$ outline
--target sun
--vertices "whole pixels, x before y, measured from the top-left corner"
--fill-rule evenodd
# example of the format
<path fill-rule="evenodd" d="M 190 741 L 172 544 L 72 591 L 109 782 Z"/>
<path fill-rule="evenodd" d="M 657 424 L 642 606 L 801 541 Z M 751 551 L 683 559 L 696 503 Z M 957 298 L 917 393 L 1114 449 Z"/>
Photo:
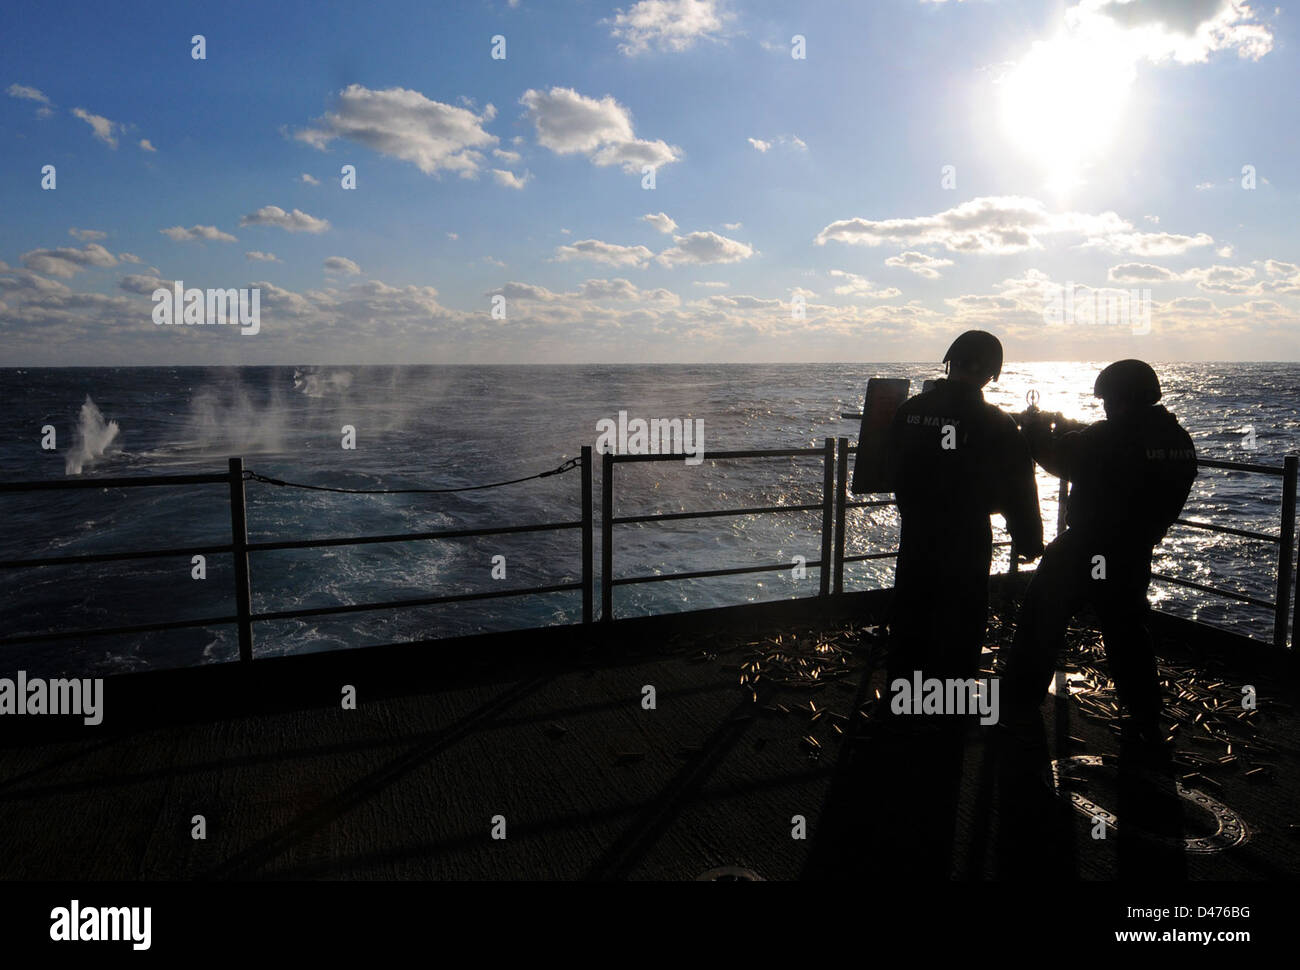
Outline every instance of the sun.
<path fill-rule="evenodd" d="M 1064 193 L 1081 183 L 1085 172 L 1103 161 L 1121 126 L 1135 74 L 1134 61 L 1123 48 L 1069 33 L 1050 40 L 1036 42 L 1028 53 L 999 81 L 1001 123 L 1009 143 L 1042 170 L 1047 188 Z"/>

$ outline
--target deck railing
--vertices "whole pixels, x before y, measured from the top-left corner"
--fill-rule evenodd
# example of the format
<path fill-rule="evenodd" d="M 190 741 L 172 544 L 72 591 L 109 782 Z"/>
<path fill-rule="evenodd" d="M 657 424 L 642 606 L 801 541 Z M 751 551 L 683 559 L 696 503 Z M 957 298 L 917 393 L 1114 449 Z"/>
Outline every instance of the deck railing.
<path fill-rule="evenodd" d="M 0 561 L 0 570 L 195 555 L 232 554 L 235 568 L 235 614 L 139 625 L 94 628 L 0 638 L 0 647 L 16 644 L 232 624 L 237 626 L 241 662 L 253 660 L 253 624 L 260 622 L 424 606 L 578 590 L 583 592 L 583 623 L 592 622 L 593 578 L 591 570 L 593 538 L 591 446 L 584 446 L 581 453 L 580 519 L 509 526 L 283 541 L 253 542 L 248 541 L 245 487 L 247 479 L 242 458 L 229 458 L 227 474 L 70 479 L 29 483 L 0 483 L 0 494 L 73 489 L 228 484 L 232 535 L 230 544 L 160 548 L 112 553 L 35 558 Z M 511 589 L 423 597 L 305 609 L 253 613 L 249 556 L 260 552 L 477 537 L 581 529 L 582 577 L 580 581 Z"/>
<path fill-rule="evenodd" d="M 1278 546 L 1275 599 L 1268 600 L 1154 571 L 1153 579 L 1273 611 L 1273 645 L 1281 650 L 1288 646 L 1288 626 L 1300 630 L 1300 572 L 1294 568 L 1297 476 L 1300 460 L 1297 456 L 1287 456 L 1281 466 L 1198 458 L 1198 467 L 1216 468 L 1282 479 L 1282 491 L 1279 534 L 1228 527 L 1195 519 L 1177 518 L 1174 527 L 1196 529 L 1274 543 Z M 843 592 L 843 563 L 895 557 L 898 551 L 844 557 L 846 527 L 845 511 L 850 508 L 893 506 L 894 500 L 847 501 L 848 458 L 858 450 L 844 438 L 840 438 L 838 448 L 840 457 L 837 487 L 836 562 L 835 592 Z M 1057 535 L 1064 531 L 1069 481 L 1062 476 L 1058 489 Z M 994 543 L 995 547 L 1010 547 L 1009 572 L 1016 573 L 1019 567 L 1014 541 Z"/>
<path fill-rule="evenodd" d="M 814 567 L 819 569 L 819 595 L 826 596 L 831 592 L 831 576 L 834 569 L 832 543 L 835 476 L 835 439 L 827 437 L 822 448 L 741 450 L 708 453 L 707 460 L 734 460 L 813 456 L 822 458 L 822 502 L 812 504 L 744 507 L 731 509 L 624 516 L 614 516 L 614 469 L 618 464 L 634 462 L 683 461 L 679 454 L 616 455 L 608 453 L 603 454 L 602 496 L 602 620 L 613 620 L 612 592 L 615 586 L 784 570 L 792 568 L 790 562 L 700 571 L 621 577 L 613 576 L 614 527 L 623 524 L 761 514 L 782 514 L 807 511 L 821 511 L 821 557 Z"/>
<path fill-rule="evenodd" d="M 238 630 L 240 660 L 253 660 L 254 623 L 582 590 L 582 624 L 594 622 L 593 448 L 585 446 L 577 463 L 581 469 L 578 519 L 493 527 L 298 540 L 249 542 L 245 490 L 248 477 L 241 458 L 230 458 L 226 474 L 165 475 L 130 478 L 74 478 L 43 482 L 0 483 L 0 494 L 52 490 L 227 485 L 233 538 L 227 543 L 0 561 L 0 570 L 198 555 L 231 554 L 235 565 L 234 614 L 192 619 L 64 631 L 0 638 L 0 646 L 97 636 L 122 635 L 231 624 Z M 306 609 L 253 612 L 249 556 L 271 551 L 478 537 L 569 530 L 581 530 L 581 580 L 529 587 L 431 596 Z M 844 592 L 844 568 L 849 563 L 895 558 L 898 550 L 846 556 L 847 510 L 895 505 L 893 498 L 849 500 L 849 457 L 858 450 L 845 438 L 827 438 L 822 447 L 720 451 L 702 456 L 709 461 L 819 458 L 821 501 L 800 504 L 753 506 L 615 516 L 615 467 L 624 463 L 682 461 L 681 454 L 602 455 L 600 620 L 615 619 L 613 592 L 616 587 L 679 580 L 702 579 L 791 569 L 791 562 L 645 575 L 615 576 L 615 528 L 632 524 L 742 516 L 819 512 L 821 557 L 805 565 L 819 570 L 818 597 L 837 596 Z M 1198 465 L 1282 479 L 1280 530 L 1277 535 L 1180 517 L 1176 525 L 1278 544 L 1276 594 L 1272 601 L 1155 572 L 1157 580 L 1274 611 L 1272 644 L 1281 649 L 1288 647 L 1288 620 L 1294 629 L 1300 621 L 1291 610 L 1300 611 L 1300 571 L 1294 568 L 1297 471 L 1300 459 L 1289 455 L 1281 466 L 1198 458 Z M 1067 481 L 1059 485 L 1058 533 L 1063 529 Z M 1009 571 L 1018 569 L 1013 543 L 997 542 L 996 547 L 1011 547 Z"/>

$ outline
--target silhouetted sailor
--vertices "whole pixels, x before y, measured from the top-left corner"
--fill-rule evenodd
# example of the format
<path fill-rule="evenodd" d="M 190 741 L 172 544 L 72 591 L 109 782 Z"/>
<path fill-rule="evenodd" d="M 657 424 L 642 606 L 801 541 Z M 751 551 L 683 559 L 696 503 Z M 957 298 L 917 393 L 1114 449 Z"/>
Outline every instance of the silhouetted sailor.
<path fill-rule="evenodd" d="M 1107 419 L 1087 426 L 1057 418 L 1054 433 L 1049 414 L 1023 423 L 1035 458 L 1047 471 L 1070 480 L 1066 531 L 1050 544 L 1026 592 L 1003 680 L 1003 704 L 1022 713 L 1041 704 L 1054 674 L 1056 658 L 1070 618 L 1083 604 L 1091 605 L 1099 616 L 1106 652 L 1119 695 L 1131 718 L 1127 736 L 1141 742 L 1156 741 L 1161 702 L 1152 644 L 1146 625 L 1152 552 L 1180 513 L 1197 472 L 1194 444 L 1172 414 L 1159 404 L 1161 389 L 1156 373 L 1145 362 L 1128 359 L 1111 364 L 1098 375 L 1093 393 L 1104 401 Z"/>
<path fill-rule="evenodd" d="M 947 379 L 902 404 L 891 425 L 887 458 L 902 521 L 891 627 L 890 683 L 917 670 L 938 678 L 975 676 L 987 620 L 989 572 L 992 552 L 991 514 L 1002 513 L 1019 550 L 1028 561 L 1042 553 L 1042 528 L 1031 452 L 1014 419 L 983 399 L 982 388 L 1000 374 L 1003 352 L 997 337 L 982 331 L 969 331 L 959 336 L 946 353 Z"/>

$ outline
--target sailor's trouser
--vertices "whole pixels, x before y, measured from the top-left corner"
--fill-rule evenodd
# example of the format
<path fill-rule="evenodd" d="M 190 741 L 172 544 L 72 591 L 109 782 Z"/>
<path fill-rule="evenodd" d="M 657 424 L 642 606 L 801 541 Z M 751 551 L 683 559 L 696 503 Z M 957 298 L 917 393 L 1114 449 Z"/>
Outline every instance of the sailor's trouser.
<path fill-rule="evenodd" d="M 1154 725 L 1160 713 L 1161 701 L 1152 642 L 1147 626 L 1151 547 L 1100 540 L 1069 529 L 1049 545 L 1027 589 L 1017 623 L 1017 629 L 1002 679 L 1002 701 L 1014 710 L 1039 706 L 1051 683 L 1069 620 L 1084 605 L 1092 606 L 1099 618 L 1106 654 L 1120 699 L 1136 722 Z"/>
<path fill-rule="evenodd" d="M 987 517 L 973 526 L 917 529 L 905 522 L 901 538 L 891 619 L 891 641 L 887 684 L 900 677 L 909 681 L 917 670 L 926 677 L 967 679 L 976 675 L 987 622 L 989 593 L 988 580 L 991 555 L 991 534 Z"/>

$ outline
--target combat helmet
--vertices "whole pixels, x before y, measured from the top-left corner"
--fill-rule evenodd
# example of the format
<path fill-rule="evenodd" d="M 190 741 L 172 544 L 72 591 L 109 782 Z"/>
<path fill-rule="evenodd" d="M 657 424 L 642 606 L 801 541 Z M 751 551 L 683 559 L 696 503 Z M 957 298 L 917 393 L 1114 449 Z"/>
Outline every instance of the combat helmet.
<path fill-rule="evenodd" d="M 974 364 L 980 371 L 981 376 L 988 376 L 996 380 L 1000 374 L 1003 358 L 1003 349 L 999 340 L 993 335 L 985 331 L 971 330 L 963 333 L 953 342 L 943 359 L 944 364 L 955 362 Z"/>
<path fill-rule="evenodd" d="M 1157 374 L 1147 363 L 1136 359 L 1124 359 L 1111 364 L 1102 370 L 1096 379 L 1094 387 L 1094 396 L 1107 400 L 1117 400 L 1139 405 L 1149 405 L 1157 403 L 1161 398 L 1162 392 Z"/>

